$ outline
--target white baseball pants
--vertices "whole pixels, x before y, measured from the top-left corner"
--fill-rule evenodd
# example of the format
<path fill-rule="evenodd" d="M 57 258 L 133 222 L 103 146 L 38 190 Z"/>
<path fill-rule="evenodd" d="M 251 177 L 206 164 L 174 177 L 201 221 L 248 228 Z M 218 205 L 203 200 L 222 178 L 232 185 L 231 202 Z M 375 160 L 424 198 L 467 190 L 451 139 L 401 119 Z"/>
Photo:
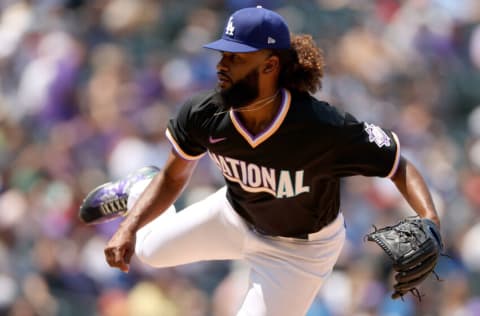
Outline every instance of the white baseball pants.
<path fill-rule="evenodd" d="M 143 227 L 137 234 L 136 255 L 143 262 L 154 267 L 169 267 L 206 260 L 244 259 L 250 266 L 249 289 L 236 316 L 288 316 L 305 315 L 326 277 L 330 274 L 339 255 L 345 239 L 344 220 L 341 214 L 329 225 L 318 232 L 309 235 L 309 240 L 280 237 L 265 236 L 251 230 L 244 221 L 232 208 L 226 197 L 226 187 L 177 213 L 173 206 L 156 219 Z M 144 181 L 132 189 L 128 203 L 132 206 L 148 182 Z"/>

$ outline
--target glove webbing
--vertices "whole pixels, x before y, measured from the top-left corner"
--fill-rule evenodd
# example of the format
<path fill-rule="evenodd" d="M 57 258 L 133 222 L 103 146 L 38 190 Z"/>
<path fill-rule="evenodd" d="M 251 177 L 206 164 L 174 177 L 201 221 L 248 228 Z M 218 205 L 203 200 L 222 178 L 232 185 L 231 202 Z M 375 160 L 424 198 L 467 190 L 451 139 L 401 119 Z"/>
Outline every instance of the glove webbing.
<path fill-rule="evenodd" d="M 416 241 L 415 240 L 415 236 L 409 231 L 406 231 L 399 228 L 398 225 L 390 226 L 386 226 L 380 229 L 379 229 L 374 225 L 371 226 L 374 228 L 374 233 L 380 232 L 386 230 L 392 230 L 396 231 L 400 233 L 399 236 L 410 243 L 413 246 L 411 247 L 417 249 L 418 247 L 419 246 L 412 242 Z M 388 246 L 378 241 L 381 240 L 376 236 L 368 236 L 368 235 L 364 237 L 368 237 L 376 242 L 387 254 L 390 258 L 394 259 L 393 254 L 390 248 L 386 247 Z M 423 226 L 416 223 L 411 223 L 418 227 L 425 233 L 423 229 Z M 404 220 L 400 222 L 406 222 L 406 220 Z"/>

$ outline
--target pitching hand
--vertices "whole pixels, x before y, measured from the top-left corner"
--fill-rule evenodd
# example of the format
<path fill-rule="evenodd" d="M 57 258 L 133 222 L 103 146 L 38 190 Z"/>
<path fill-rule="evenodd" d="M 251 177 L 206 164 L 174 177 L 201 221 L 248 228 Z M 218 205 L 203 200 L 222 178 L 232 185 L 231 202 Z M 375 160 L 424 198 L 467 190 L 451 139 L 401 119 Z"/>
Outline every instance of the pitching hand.
<path fill-rule="evenodd" d="M 114 234 L 107 244 L 104 251 L 106 260 L 108 264 L 112 267 L 118 268 L 124 272 L 129 272 L 129 265 L 131 258 L 134 253 L 135 247 L 135 234 L 128 230 L 124 229 L 120 227 L 118 231 Z"/>

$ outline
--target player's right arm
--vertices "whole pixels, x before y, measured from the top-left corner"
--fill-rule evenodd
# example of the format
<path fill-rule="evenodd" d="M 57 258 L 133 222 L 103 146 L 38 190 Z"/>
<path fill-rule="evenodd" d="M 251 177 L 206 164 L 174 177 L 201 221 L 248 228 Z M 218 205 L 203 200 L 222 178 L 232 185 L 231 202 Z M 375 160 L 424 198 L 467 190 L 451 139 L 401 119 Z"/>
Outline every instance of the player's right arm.
<path fill-rule="evenodd" d="M 121 227 L 130 230 L 136 231 L 152 220 L 157 217 L 175 202 L 185 187 L 192 175 L 198 160 L 187 160 L 182 158 L 173 150 L 172 150 L 163 169 L 151 182 L 147 187 L 138 200 L 129 212 L 126 220 L 122 222 Z"/>
<path fill-rule="evenodd" d="M 176 201 L 188 182 L 192 175 L 198 160 L 187 160 L 180 157 L 173 149 L 164 167 L 153 179 L 128 213 L 125 219 L 110 240 L 104 250 L 107 263 L 112 267 L 116 267 L 124 271 L 128 271 L 128 265 L 135 249 L 135 236 L 137 231 L 146 224 L 161 214 Z"/>

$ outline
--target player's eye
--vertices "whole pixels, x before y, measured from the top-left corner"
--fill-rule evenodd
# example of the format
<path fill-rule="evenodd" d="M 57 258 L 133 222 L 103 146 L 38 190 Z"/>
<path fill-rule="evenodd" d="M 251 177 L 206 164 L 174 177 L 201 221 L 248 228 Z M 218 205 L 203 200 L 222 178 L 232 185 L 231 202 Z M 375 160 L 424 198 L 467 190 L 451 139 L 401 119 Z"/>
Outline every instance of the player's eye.
<path fill-rule="evenodd" d="M 222 52 L 222 60 L 224 60 L 234 64 L 238 64 L 243 62 L 244 60 L 244 58 L 238 54 L 234 53 L 224 52 Z"/>
<path fill-rule="evenodd" d="M 232 54 L 231 58 L 232 62 L 237 63 L 241 63 L 244 59 L 243 57 L 237 54 Z"/>

